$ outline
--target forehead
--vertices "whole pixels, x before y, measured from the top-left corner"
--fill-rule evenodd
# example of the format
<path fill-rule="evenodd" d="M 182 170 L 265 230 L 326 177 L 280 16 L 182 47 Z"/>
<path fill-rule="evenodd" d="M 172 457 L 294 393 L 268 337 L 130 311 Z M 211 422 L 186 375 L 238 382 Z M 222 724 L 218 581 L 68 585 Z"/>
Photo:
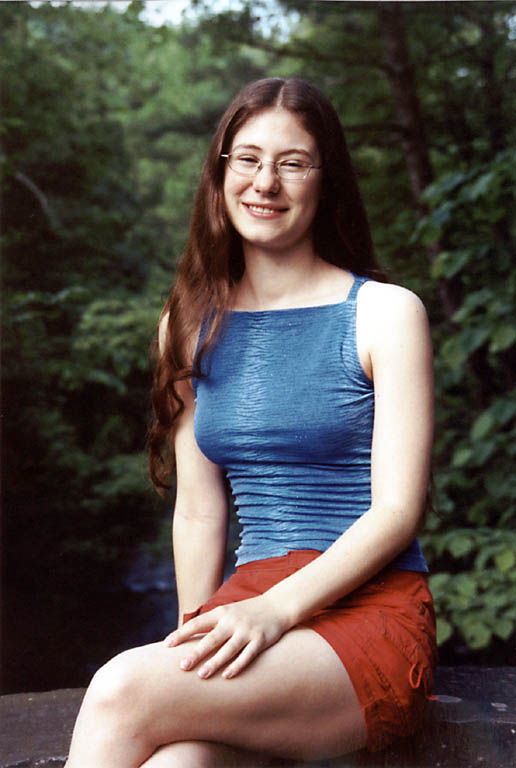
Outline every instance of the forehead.
<path fill-rule="evenodd" d="M 317 145 L 315 139 L 305 128 L 297 115 L 283 108 L 270 108 L 250 117 L 236 133 L 232 142 L 232 148 L 242 145 L 258 148 L 273 153 L 283 152 L 292 149 L 302 150 L 312 155 L 317 154 Z"/>

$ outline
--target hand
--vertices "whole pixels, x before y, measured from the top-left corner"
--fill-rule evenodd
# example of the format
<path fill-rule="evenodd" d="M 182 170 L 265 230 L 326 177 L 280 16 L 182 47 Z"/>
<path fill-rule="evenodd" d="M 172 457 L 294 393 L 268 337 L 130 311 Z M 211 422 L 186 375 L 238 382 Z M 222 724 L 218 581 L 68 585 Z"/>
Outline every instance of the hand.
<path fill-rule="evenodd" d="M 196 635 L 203 634 L 197 645 L 180 663 L 182 669 L 188 671 L 203 662 L 198 672 L 199 677 L 207 679 L 228 663 L 221 675 L 227 679 L 234 677 L 246 667 L 258 654 L 278 641 L 289 627 L 281 620 L 279 610 L 274 605 L 273 601 L 265 595 L 218 607 L 189 621 L 180 628 L 168 635 L 164 642 L 167 647 L 177 646 Z M 205 658 L 215 653 L 210 659 Z"/>

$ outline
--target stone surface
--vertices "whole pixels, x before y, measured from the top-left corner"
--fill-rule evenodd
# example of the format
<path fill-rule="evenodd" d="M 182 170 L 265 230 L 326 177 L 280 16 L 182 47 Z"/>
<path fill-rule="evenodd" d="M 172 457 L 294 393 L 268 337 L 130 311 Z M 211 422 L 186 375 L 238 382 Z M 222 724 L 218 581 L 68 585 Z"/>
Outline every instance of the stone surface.
<path fill-rule="evenodd" d="M 73 725 L 84 693 L 83 689 L 67 689 L 40 693 L 21 693 L 0 697 L 0 768 L 30 768 L 56 767 L 63 766 L 68 749 Z"/>
<path fill-rule="evenodd" d="M 339 759 L 310 763 L 313 768 L 469 768 L 516 768 L 516 668 L 443 667 L 437 670 L 435 691 L 437 698 L 431 704 L 427 723 L 422 732 L 412 739 L 378 754 L 372 754 L 362 751 Z M 61 768 L 64 764 L 73 725 L 84 691 L 79 689 L 30 694 L 17 694 L 0 697 L 0 768 Z"/>

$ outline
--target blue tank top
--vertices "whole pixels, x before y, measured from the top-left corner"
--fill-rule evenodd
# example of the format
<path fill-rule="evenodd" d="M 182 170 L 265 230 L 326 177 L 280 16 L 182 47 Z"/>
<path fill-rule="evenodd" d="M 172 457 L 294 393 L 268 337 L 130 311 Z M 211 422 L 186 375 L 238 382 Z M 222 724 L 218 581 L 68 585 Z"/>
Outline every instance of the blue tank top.
<path fill-rule="evenodd" d="M 374 387 L 361 368 L 356 345 L 356 302 L 359 289 L 367 278 L 356 276 L 348 298 L 341 303 L 301 308 L 258 311 L 232 311 L 220 341 L 202 358 L 202 378 L 192 380 L 196 398 L 195 437 L 202 452 L 227 473 L 242 527 L 241 544 L 237 551 L 237 564 L 286 554 L 289 550 L 310 549 L 325 551 L 371 504 L 371 448 L 374 412 Z M 417 540 L 391 563 L 395 567 L 420 571 L 428 570 Z"/>

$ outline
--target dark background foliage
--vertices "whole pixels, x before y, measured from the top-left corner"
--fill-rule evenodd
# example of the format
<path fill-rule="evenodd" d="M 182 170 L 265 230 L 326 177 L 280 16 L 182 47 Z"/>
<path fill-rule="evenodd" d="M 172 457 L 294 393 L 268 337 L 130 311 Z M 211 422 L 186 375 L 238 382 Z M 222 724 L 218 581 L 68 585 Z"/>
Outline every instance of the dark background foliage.
<path fill-rule="evenodd" d="M 94 667 L 118 649 L 148 636 L 135 630 L 151 620 L 152 599 L 126 603 L 120 585 L 135 559 L 169 557 L 165 520 L 170 502 L 159 502 L 147 481 L 144 450 L 149 411 L 149 351 L 155 325 L 187 234 L 190 209 L 205 149 L 224 106 L 246 81 L 268 75 L 298 75 L 311 79 L 334 101 L 345 127 L 369 214 L 379 258 L 395 280 L 419 292 L 428 307 L 434 334 L 437 374 L 435 472 L 435 515 L 430 515 L 422 540 L 431 568 L 443 660 L 513 663 L 516 619 L 516 481 L 513 470 L 516 451 L 516 279 L 514 209 L 515 179 L 516 5 L 504 2 L 445 3 L 243 2 L 230 11 L 211 11 L 211 4 L 193 0 L 182 25 L 150 26 L 141 19 L 142 3 L 123 8 L 5 2 L 1 4 L 3 265 L 4 691 L 84 684 Z M 168 630 L 165 613 L 158 632 Z"/>

